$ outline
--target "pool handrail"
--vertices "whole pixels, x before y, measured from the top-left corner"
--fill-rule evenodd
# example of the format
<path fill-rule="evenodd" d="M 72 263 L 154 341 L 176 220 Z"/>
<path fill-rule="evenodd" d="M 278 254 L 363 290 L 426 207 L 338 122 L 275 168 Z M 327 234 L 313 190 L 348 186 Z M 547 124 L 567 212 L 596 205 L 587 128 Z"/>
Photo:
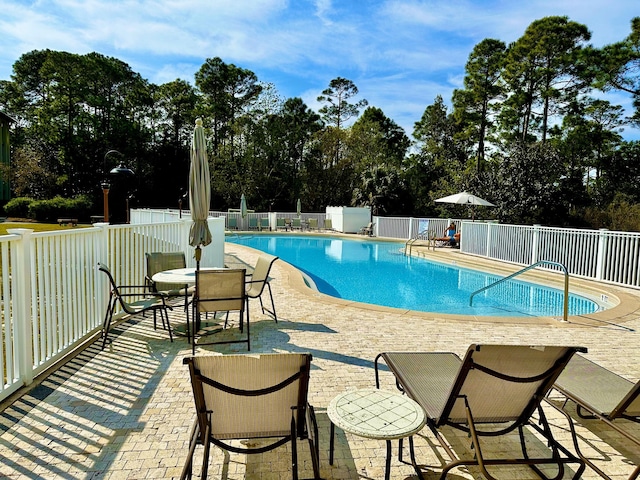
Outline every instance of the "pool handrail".
<path fill-rule="evenodd" d="M 562 264 L 557 262 L 544 260 L 540 260 L 535 263 L 524 268 L 506 277 L 500 279 L 490 284 L 475 291 L 470 295 L 469 306 L 472 306 L 473 298 L 475 295 L 479 293 L 515 277 L 542 264 L 558 267 L 564 272 L 564 288 L 563 311 L 563 321 L 568 322 L 568 310 L 569 288 L 569 276 L 567 268 Z"/>

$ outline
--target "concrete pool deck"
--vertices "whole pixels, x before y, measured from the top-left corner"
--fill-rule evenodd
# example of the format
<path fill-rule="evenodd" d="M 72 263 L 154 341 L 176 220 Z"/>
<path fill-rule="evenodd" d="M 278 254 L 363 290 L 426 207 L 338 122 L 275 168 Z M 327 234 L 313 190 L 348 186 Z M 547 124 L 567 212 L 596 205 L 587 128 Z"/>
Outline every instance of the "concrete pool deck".
<path fill-rule="evenodd" d="M 279 322 L 260 312 L 258 301 L 251 302 L 252 353 L 303 351 L 313 353 L 309 400 L 316 408 L 320 430 L 321 473 L 324 479 L 383 479 L 385 443 L 337 432 L 335 465 L 328 463 L 329 423 L 325 410 L 332 398 L 348 389 L 375 387 L 373 360 L 382 351 L 450 351 L 462 355 L 471 343 L 562 344 L 586 346 L 589 358 L 635 382 L 640 378 L 640 357 L 637 353 L 640 337 L 640 292 L 571 278 L 571 286 L 598 296 L 603 294 L 620 301 L 616 307 L 587 316 L 571 317 L 566 324 L 550 317 L 540 319 L 469 317 L 422 313 L 347 302 L 308 290 L 299 271 L 279 260 L 272 269 L 272 284 Z M 0 411 L 0 478 L 134 479 L 151 478 L 178 478 L 185 458 L 194 409 L 188 373 L 181 360 L 190 353 L 190 347 L 182 336 L 170 343 L 164 330 L 153 330 L 151 317 L 127 320 L 113 328 L 112 341 L 103 352 L 96 342 L 90 344 L 69 362 L 51 372 L 39 384 L 4 403 Z M 592 421 L 575 423 L 585 451 L 613 479 L 626 479 L 640 461 L 636 446 L 602 424 Z M 217 448 L 212 449 L 209 478 L 221 479 L 291 479 L 289 446 L 263 454 L 250 456 L 223 453 Z M 427 479 L 439 478 L 443 453 L 427 427 L 415 438 L 417 459 Z M 467 257 L 452 248 L 414 252 L 444 262 L 485 266 L 493 271 L 514 271 L 519 268 Z M 259 252 L 239 245 L 226 244 L 228 259 L 242 265 L 254 265 Z M 557 438 L 571 449 L 565 420 L 550 407 L 544 407 Z M 411 465 L 397 462 L 396 443 L 391 468 L 391 479 L 417 478 Z M 498 478 L 522 479 L 539 478 L 525 467 L 496 469 Z M 515 438 L 486 440 L 485 449 L 493 453 L 518 448 Z M 456 452 L 468 452 L 469 441 L 464 434 L 445 429 L 446 436 Z M 313 476 L 306 443 L 299 443 L 302 479 Z M 247 352 L 240 346 L 208 346 L 197 349 L 198 354 Z M 561 276 L 535 272 L 526 278 L 555 286 L 562 281 Z M 455 469 L 448 478 L 455 479 L 482 478 L 476 469 Z M 174 326 L 184 321 L 184 312 L 175 308 L 170 315 Z M 624 422 L 625 428 L 640 438 L 640 425 Z M 383 375 L 384 388 L 395 389 L 390 372 Z M 587 468 L 582 478 L 595 479 L 600 477 Z M 530 437 L 532 448 L 542 447 L 536 437 Z"/>

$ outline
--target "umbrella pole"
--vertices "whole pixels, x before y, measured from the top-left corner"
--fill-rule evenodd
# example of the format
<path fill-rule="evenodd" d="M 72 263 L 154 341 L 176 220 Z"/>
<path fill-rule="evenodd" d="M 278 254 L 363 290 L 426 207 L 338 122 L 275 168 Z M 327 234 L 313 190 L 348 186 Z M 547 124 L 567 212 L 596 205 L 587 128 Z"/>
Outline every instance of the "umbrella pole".
<path fill-rule="evenodd" d="M 200 245 L 198 245 L 195 249 L 195 254 L 196 266 L 196 270 L 199 270 L 200 268 L 200 264 L 201 256 L 202 254 Z"/>

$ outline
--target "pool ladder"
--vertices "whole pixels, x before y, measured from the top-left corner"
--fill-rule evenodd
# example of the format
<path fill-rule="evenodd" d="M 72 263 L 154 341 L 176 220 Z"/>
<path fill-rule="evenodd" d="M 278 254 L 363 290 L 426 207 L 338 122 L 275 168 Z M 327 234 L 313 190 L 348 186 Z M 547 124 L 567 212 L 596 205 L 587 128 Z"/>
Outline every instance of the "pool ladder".
<path fill-rule="evenodd" d="M 541 260 L 506 277 L 500 279 L 491 284 L 474 291 L 470 296 L 469 305 L 472 306 L 473 298 L 475 295 L 526 272 L 540 265 L 546 265 L 558 267 L 564 272 L 564 284 L 563 319 L 562 321 L 567 322 L 568 320 L 569 286 L 569 275 L 566 267 L 560 263 L 551 261 Z"/>
<path fill-rule="evenodd" d="M 428 247 L 432 245 L 433 238 L 436 236 L 431 232 L 427 230 L 424 230 L 405 242 L 404 255 L 411 255 L 412 246 L 417 242 L 423 240 L 428 241 Z M 408 249 L 408 254 L 407 252 Z"/>

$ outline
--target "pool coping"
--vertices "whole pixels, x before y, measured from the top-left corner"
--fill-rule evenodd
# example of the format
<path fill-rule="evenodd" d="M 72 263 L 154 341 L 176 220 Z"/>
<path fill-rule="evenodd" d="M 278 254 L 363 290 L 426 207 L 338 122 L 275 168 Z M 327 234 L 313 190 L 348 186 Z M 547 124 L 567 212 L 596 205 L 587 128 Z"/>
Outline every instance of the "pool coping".
<path fill-rule="evenodd" d="M 425 312 L 358 302 L 334 297 L 320 292 L 309 287 L 302 272 L 284 260 L 278 259 L 279 264 L 289 273 L 282 280 L 295 291 L 320 303 L 387 314 L 408 315 L 429 320 L 510 324 L 527 325 L 545 325 L 563 328 L 572 327 L 593 327 L 618 325 L 625 328 L 623 324 L 640 316 L 640 291 L 631 288 L 570 276 L 570 291 L 596 301 L 604 295 L 611 307 L 589 314 L 569 316 L 566 322 L 561 318 L 548 316 L 539 317 L 481 316 Z M 506 276 L 521 270 L 522 266 L 498 261 L 464 253 L 457 249 L 446 247 L 433 249 L 425 246 L 414 246 L 410 256 L 424 258 L 440 263 L 469 269 L 502 274 Z M 522 280 L 564 290 L 564 274 L 552 271 L 534 269 L 520 275 Z M 332 236 L 364 241 L 372 239 L 360 235 L 344 234 L 334 232 L 326 233 L 301 232 L 305 235 Z M 270 235 L 294 236 L 301 234 L 296 232 L 241 232 L 259 235 Z M 397 239 L 375 237 L 375 240 L 403 244 Z M 259 251 L 250 247 L 233 243 L 234 247 Z"/>

